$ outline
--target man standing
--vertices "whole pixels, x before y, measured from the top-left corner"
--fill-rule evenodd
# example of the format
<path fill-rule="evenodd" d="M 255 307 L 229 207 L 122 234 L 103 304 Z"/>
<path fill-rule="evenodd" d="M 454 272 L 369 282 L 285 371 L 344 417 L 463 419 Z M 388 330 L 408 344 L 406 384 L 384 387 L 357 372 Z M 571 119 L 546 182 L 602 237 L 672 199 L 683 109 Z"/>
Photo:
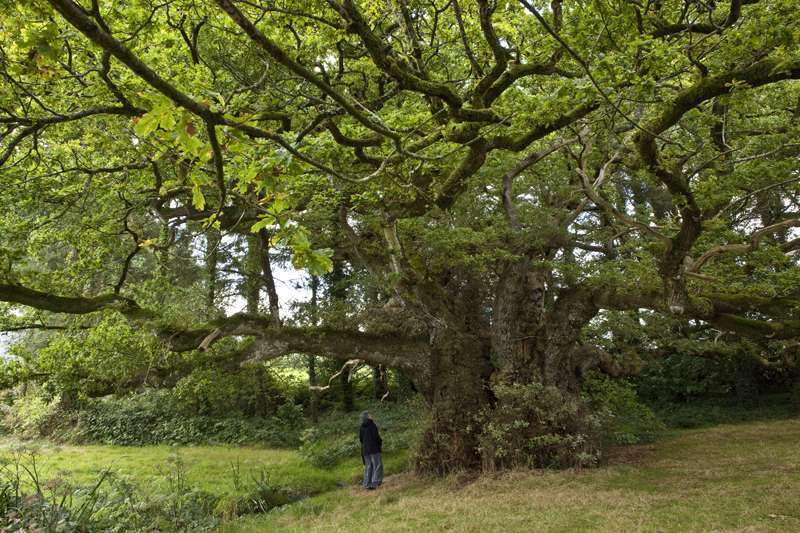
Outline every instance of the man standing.
<path fill-rule="evenodd" d="M 361 424 L 359 434 L 362 450 L 362 460 L 364 464 L 364 472 L 363 487 L 368 490 L 374 490 L 382 484 L 383 476 L 383 467 L 381 458 L 382 442 L 378 428 L 367 411 L 363 411 L 360 418 Z"/>

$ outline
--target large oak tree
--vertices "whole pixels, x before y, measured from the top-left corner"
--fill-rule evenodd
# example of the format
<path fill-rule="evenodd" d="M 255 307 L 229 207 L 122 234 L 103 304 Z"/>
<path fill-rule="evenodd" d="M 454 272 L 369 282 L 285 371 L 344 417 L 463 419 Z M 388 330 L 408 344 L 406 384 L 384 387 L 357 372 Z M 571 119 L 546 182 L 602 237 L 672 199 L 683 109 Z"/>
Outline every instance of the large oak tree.
<path fill-rule="evenodd" d="M 606 310 L 652 310 L 763 342 L 799 336 L 796 251 L 799 247 L 800 15 L 793 0 L 0 0 L 0 301 L 57 314 L 120 313 L 147 331 L 155 331 L 172 351 L 206 349 L 223 337 L 245 336 L 253 339 L 246 357 L 275 358 L 292 352 L 359 360 L 400 370 L 411 378 L 433 408 L 422 467 L 439 471 L 480 465 L 480 419 L 497 406 L 498 385 L 537 383 L 557 389 L 564 398 L 577 398 L 583 373 L 592 367 L 611 368 L 610 357 L 584 335 L 586 326 Z M 258 314 L 258 287 L 247 313 L 179 320 L 182 314 L 163 310 L 150 280 L 159 263 L 151 259 L 174 241 L 174 231 L 207 236 L 209 294 L 185 298 L 186 316 L 204 299 L 213 307 L 217 267 L 212 251 L 227 235 L 247 238 L 248 264 L 268 292 L 269 314 Z M 269 248 L 291 251 L 294 265 L 320 275 L 335 263 L 359 275 L 379 298 L 347 299 L 336 321 L 287 326 L 279 316 Z"/>

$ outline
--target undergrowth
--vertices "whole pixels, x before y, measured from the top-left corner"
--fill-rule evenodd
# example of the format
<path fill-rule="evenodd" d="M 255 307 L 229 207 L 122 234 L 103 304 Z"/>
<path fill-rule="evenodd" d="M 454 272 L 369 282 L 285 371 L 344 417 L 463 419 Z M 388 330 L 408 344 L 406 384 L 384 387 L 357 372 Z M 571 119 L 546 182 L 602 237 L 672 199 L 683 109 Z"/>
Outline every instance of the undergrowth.
<path fill-rule="evenodd" d="M 103 470 L 89 484 L 75 484 L 68 479 L 57 477 L 44 480 L 40 471 L 37 452 L 22 448 L 14 451 L 2 459 L 0 466 L 0 522 L 3 532 L 142 532 L 159 531 L 192 532 L 213 531 L 222 521 L 248 514 L 266 513 L 272 509 L 300 500 L 304 495 L 288 488 L 272 485 L 266 468 L 260 468 L 243 477 L 237 468 L 232 470 L 238 492 L 236 495 L 216 495 L 199 489 L 187 482 L 186 465 L 179 453 L 174 453 L 159 471 L 165 482 L 162 490 L 155 492 L 139 485 L 111 470 Z"/>

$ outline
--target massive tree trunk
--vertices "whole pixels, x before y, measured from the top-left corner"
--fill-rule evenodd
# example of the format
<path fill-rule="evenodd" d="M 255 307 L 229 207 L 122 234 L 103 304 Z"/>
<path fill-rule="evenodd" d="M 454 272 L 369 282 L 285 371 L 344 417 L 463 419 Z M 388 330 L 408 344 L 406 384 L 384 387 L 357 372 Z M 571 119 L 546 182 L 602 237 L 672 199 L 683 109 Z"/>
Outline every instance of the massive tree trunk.
<path fill-rule="evenodd" d="M 445 328 L 433 331 L 430 358 L 430 381 L 423 385 L 422 390 L 431 408 L 431 422 L 425 433 L 417 458 L 416 467 L 419 472 L 440 474 L 465 469 L 474 469 L 480 467 L 478 415 L 491 403 L 491 392 L 488 386 L 491 371 L 489 346 L 486 340 L 461 331 Z"/>
<path fill-rule="evenodd" d="M 493 309 L 492 336 L 492 347 L 497 367 L 495 381 L 526 383 L 534 382 L 556 387 L 567 393 L 574 394 L 578 392 L 581 369 L 585 366 L 586 353 L 579 344 L 580 332 L 596 314 L 598 310 L 586 293 L 578 290 L 556 289 L 548 286 L 549 271 L 533 268 L 530 261 L 522 260 L 508 266 L 498 285 Z"/>

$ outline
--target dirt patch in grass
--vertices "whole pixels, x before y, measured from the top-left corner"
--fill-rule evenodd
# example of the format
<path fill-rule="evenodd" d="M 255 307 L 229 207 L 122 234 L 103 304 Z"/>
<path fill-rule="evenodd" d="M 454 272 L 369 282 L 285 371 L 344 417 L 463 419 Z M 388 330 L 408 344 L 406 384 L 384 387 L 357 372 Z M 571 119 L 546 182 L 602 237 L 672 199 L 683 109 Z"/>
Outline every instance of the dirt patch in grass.
<path fill-rule="evenodd" d="M 623 464 L 627 464 L 634 465 L 646 463 L 652 460 L 658 448 L 655 444 L 645 444 L 641 445 L 621 446 L 610 447 L 606 452 L 605 459 L 605 466 L 613 466 Z"/>

